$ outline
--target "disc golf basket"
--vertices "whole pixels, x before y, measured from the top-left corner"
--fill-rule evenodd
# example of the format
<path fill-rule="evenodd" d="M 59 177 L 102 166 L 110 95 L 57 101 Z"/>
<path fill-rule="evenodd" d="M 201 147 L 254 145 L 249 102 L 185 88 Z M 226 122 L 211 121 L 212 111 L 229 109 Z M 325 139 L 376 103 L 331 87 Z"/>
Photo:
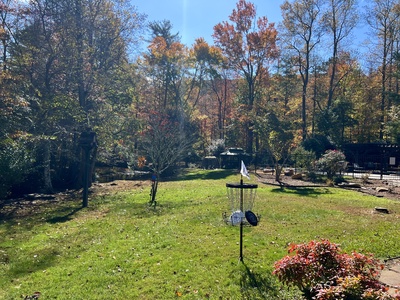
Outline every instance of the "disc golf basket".
<path fill-rule="evenodd" d="M 258 223 L 258 218 L 252 211 L 258 186 L 257 184 L 245 184 L 241 178 L 240 183 L 226 183 L 227 190 L 227 194 L 230 202 L 231 213 L 229 216 L 225 212 L 223 216 L 226 223 L 232 225 L 240 225 L 240 261 L 243 261 L 243 226 L 246 225 L 256 226 Z"/>

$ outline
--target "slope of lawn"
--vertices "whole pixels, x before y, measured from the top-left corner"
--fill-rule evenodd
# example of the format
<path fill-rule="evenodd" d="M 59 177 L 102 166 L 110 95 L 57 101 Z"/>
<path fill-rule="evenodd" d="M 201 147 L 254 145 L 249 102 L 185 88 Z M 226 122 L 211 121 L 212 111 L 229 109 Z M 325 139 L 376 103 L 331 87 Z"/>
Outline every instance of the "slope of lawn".
<path fill-rule="evenodd" d="M 363 195 L 355 192 L 332 188 L 304 188 L 295 190 L 259 185 L 253 211 L 262 217 L 257 227 L 244 227 L 244 263 L 239 263 L 239 228 L 225 224 L 222 218 L 222 212 L 230 212 L 225 183 L 238 181 L 241 176 L 224 171 L 193 171 L 174 181 L 160 182 L 157 196 L 158 204 L 156 210 L 147 208 L 150 186 L 139 185 L 133 190 L 90 198 L 89 208 L 80 209 L 81 200 L 62 202 L 46 208 L 29 217 L 2 220 L 0 224 L 0 299 L 20 299 L 40 291 L 40 299 L 268 299 L 299 299 L 298 291 L 281 286 L 271 274 L 274 262 L 287 254 L 287 248 L 290 243 L 301 243 L 323 238 L 339 244 L 345 252 L 355 251 L 374 254 L 383 259 L 400 255 L 397 239 L 400 228 L 400 202 Z M 391 214 L 374 214 L 373 209 L 378 206 L 388 208 Z"/>

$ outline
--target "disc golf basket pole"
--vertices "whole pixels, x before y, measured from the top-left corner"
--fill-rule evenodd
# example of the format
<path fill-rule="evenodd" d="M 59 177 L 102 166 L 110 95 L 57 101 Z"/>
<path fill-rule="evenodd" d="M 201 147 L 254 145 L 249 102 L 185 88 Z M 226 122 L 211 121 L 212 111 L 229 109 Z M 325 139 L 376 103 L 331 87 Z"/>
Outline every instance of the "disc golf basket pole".
<path fill-rule="evenodd" d="M 253 206 L 256 193 L 256 189 L 258 188 L 258 184 L 247 184 L 243 183 L 243 179 L 241 177 L 240 183 L 226 183 L 228 197 L 231 203 L 231 207 L 232 213 L 227 221 L 232 225 L 239 225 L 240 229 L 240 240 L 239 247 L 240 245 L 239 259 L 242 263 L 243 259 L 243 226 L 247 223 L 255 227 L 258 223 L 257 217 L 251 210 Z"/>

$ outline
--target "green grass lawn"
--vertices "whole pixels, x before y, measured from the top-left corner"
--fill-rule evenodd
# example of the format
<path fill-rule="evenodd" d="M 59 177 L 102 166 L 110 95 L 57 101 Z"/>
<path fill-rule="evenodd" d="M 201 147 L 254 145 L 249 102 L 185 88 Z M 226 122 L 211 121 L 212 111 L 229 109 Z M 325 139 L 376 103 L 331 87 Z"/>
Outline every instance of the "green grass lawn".
<path fill-rule="evenodd" d="M 398 237 L 400 230 L 400 202 L 365 195 L 355 192 L 333 188 L 304 188 L 295 190 L 259 185 L 253 211 L 262 216 L 258 227 L 244 227 L 244 263 L 239 262 L 239 227 L 226 225 L 222 218 L 222 212 L 230 212 L 225 183 L 238 181 L 241 176 L 224 171 L 195 171 L 184 175 L 180 180 L 160 182 L 157 197 L 158 205 L 155 210 L 147 208 L 150 187 L 146 185 L 125 192 L 90 198 L 89 208 L 80 209 L 81 200 L 63 202 L 42 209 L 29 217 L 2 220 L 0 226 L 0 299 L 20 299 L 37 292 L 41 293 L 40 299 L 279 299 L 299 299 L 299 291 L 281 286 L 272 273 L 274 262 L 287 254 L 287 248 L 290 243 L 301 243 L 323 238 L 341 244 L 342 249 L 347 252 L 355 251 L 374 254 L 381 259 L 399 256 Z M 390 209 L 391 214 L 374 214 L 373 209 L 378 206 Z"/>

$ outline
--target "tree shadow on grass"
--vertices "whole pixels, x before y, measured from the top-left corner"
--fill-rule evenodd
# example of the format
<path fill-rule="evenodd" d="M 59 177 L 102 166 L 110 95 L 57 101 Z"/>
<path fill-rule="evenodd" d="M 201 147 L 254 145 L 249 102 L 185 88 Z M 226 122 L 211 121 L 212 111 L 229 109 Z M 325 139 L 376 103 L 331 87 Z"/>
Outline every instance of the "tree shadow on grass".
<path fill-rule="evenodd" d="M 12 231 L 14 226 L 18 225 L 18 228 L 24 228 L 28 230 L 44 222 L 55 223 L 62 221 L 63 222 L 69 221 L 73 214 L 80 210 L 81 205 L 74 200 L 36 200 L 34 201 L 22 199 L 14 199 L 2 207 L 0 207 L 0 219 L 4 221 L 4 225 L 7 229 Z M 44 218 L 45 215 L 48 218 Z"/>
<path fill-rule="evenodd" d="M 12 263 L 7 271 L 8 275 L 13 279 L 17 278 L 21 278 L 25 276 L 36 272 L 45 270 L 53 266 L 57 263 L 58 257 L 62 254 L 60 250 L 55 247 L 51 246 L 52 247 L 42 247 L 44 248 L 37 247 L 34 252 L 30 252 L 27 256 L 19 259 L 19 260 Z"/>
<path fill-rule="evenodd" d="M 206 170 L 198 170 L 194 172 L 191 172 L 190 169 L 186 170 L 180 174 L 175 178 L 171 179 L 171 181 L 193 180 L 203 179 L 204 180 L 216 180 L 223 179 L 229 176 L 236 174 L 238 174 L 238 170 L 228 169 Z M 164 180 L 162 181 L 168 181 L 168 179 Z"/>
<path fill-rule="evenodd" d="M 56 216 L 48 219 L 45 221 L 51 224 L 60 223 L 62 223 L 67 222 L 71 220 L 72 220 L 73 215 L 82 209 L 84 207 L 78 207 L 74 209 L 69 213 L 65 215 L 61 216 Z"/>
<path fill-rule="evenodd" d="M 319 187 L 318 188 L 304 187 L 282 187 L 284 188 L 280 188 L 272 189 L 271 191 L 272 193 L 287 194 L 294 194 L 302 196 L 312 197 L 316 197 L 316 196 L 325 194 L 329 194 L 333 193 L 327 188 L 323 188 Z"/>

